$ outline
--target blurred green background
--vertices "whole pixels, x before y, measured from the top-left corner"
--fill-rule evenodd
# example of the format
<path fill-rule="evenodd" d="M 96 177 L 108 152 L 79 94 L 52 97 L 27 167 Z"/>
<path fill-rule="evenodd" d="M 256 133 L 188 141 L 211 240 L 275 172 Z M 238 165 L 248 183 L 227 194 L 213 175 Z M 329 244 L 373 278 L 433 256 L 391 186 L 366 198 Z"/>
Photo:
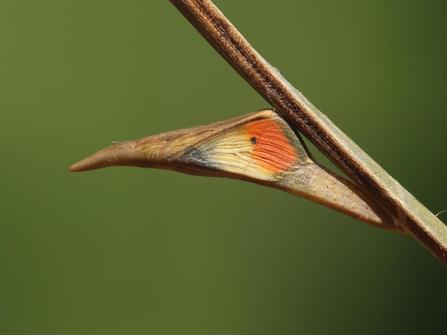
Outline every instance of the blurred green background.
<path fill-rule="evenodd" d="M 70 175 L 68 166 L 116 140 L 128 140 L 166 131 L 222 120 L 269 106 L 229 67 L 168 1 L 5 1 L 0 1 L 0 132 L 1 136 L 0 255 L 0 334 L 396 334 L 445 333 L 447 329 L 447 268 L 412 238 L 373 228 L 330 210 L 276 190 L 231 180 L 195 177 L 164 171 L 120 167 Z M 446 148 L 447 6 L 445 1 L 238 1 L 220 0 L 215 3 L 268 61 L 435 214 L 447 208 Z"/>

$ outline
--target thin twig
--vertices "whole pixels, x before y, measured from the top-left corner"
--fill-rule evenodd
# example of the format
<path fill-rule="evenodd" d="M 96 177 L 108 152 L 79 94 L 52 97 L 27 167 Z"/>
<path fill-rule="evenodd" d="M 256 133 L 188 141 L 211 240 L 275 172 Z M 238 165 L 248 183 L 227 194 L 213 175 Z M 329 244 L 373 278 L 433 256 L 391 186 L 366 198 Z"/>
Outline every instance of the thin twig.
<path fill-rule="evenodd" d="M 263 97 L 286 119 L 300 131 L 335 164 L 371 196 L 391 215 L 399 221 L 406 231 L 426 247 L 445 264 L 447 264 L 447 227 L 373 160 L 314 106 L 269 64 L 256 51 L 211 1 L 203 0 L 169 0 L 230 65 Z"/>

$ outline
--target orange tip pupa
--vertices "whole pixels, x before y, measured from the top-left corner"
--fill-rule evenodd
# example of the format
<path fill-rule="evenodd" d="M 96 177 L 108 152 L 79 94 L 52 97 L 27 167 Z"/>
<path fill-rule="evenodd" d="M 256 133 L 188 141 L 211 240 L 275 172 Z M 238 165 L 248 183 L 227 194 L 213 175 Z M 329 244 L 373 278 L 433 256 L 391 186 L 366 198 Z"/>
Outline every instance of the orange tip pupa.
<path fill-rule="evenodd" d="M 173 170 L 189 174 L 240 179 L 279 189 L 321 204 L 367 223 L 402 233 L 404 229 L 371 198 L 354 184 L 312 161 L 298 136 L 284 120 L 270 108 L 232 119 L 207 125 L 174 131 L 151 136 L 135 141 L 123 142 L 100 151 L 70 167 L 70 171 L 86 171 L 111 166 L 123 165 Z"/>

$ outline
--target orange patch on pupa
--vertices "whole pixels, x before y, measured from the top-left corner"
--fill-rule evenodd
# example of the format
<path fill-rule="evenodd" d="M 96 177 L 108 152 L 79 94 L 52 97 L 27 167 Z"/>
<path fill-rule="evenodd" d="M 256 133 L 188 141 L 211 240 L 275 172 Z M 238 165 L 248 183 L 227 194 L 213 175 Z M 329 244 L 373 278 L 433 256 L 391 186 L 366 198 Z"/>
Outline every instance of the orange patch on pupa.
<path fill-rule="evenodd" d="M 287 136 L 283 131 L 282 126 L 273 120 L 267 119 L 269 120 L 262 120 L 249 123 L 246 128 L 248 139 L 254 146 L 253 155 L 252 159 L 256 161 L 257 164 L 273 173 L 280 173 L 286 170 L 295 162 L 298 157 L 298 154 Z"/>

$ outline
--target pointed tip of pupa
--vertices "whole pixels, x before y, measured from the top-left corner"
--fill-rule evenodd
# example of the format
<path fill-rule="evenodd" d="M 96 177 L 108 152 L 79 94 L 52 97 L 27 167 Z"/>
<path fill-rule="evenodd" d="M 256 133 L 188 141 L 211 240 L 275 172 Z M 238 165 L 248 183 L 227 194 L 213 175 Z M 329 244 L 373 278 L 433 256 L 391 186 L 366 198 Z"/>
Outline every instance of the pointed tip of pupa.
<path fill-rule="evenodd" d="M 70 166 L 68 169 L 69 172 L 79 172 L 86 171 L 94 169 L 94 168 L 89 167 L 89 165 L 86 158 Z"/>
<path fill-rule="evenodd" d="M 123 142 L 106 148 L 101 150 L 82 160 L 70 166 L 69 169 L 70 172 L 79 172 L 93 170 L 107 167 L 123 165 L 139 165 L 135 163 L 138 162 L 139 157 L 138 152 L 135 152 L 135 141 L 130 141 L 128 142 Z"/>

